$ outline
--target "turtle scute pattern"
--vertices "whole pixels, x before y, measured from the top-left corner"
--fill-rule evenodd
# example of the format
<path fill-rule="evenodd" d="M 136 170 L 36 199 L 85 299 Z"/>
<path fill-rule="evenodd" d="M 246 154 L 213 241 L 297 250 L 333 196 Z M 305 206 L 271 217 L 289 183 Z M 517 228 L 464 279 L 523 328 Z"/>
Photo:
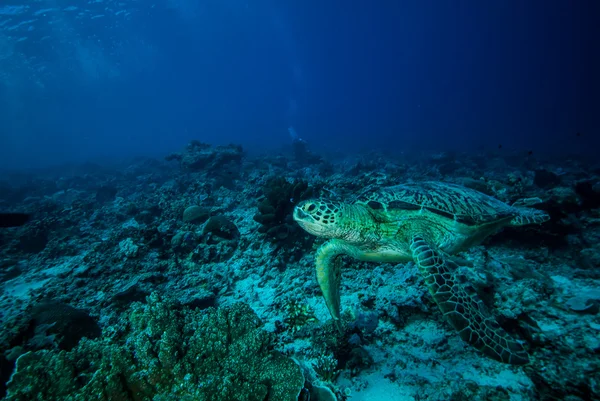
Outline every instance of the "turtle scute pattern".
<path fill-rule="evenodd" d="M 504 331 L 491 315 L 473 288 L 465 282 L 465 278 L 456 274 L 458 266 L 435 250 L 431 248 L 423 238 L 416 236 L 411 240 L 410 247 L 416 263 L 424 278 L 432 297 L 446 318 L 457 331 L 462 339 L 489 357 L 502 362 L 517 365 L 528 364 L 529 357 L 523 346 Z"/>
<path fill-rule="evenodd" d="M 454 184 L 439 182 L 424 182 L 417 184 L 406 184 L 385 188 L 375 192 L 364 195 L 358 198 L 358 202 L 365 204 L 376 210 L 384 210 L 388 213 L 394 214 L 402 210 L 417 210 L 424 209 L 432 212 L 440 216 L 455 220 L 466 225 L 475 225 L 502 219 L 515 215 L 515 209 L 497 199 L 477 191 Z"/>

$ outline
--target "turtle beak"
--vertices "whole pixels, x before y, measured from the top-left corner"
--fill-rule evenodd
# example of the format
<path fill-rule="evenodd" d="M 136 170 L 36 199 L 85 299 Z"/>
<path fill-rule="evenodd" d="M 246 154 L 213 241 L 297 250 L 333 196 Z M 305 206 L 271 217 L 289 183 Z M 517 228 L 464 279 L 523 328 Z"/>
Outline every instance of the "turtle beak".
<path fill-rule="evenodd" d="M 293 219 L 297 221 L 303 221 L 310 217 L 301 207 L 297 206 L 294 208 Z"/>

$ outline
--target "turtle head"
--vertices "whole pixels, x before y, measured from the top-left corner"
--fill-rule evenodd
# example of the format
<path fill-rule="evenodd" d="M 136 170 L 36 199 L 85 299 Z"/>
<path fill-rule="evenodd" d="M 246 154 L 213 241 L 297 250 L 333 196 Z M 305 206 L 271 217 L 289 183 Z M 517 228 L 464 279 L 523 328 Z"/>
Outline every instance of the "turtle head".
<path fill-rule="evenodd" d="M 300 202 L 295 208 L 293 215 L 295 221 L 305 230 L 309 233 L 318 237 L 333 238 L 342 237 L 344 231 L 340 222 L 345 205 L 341 203 L 322 199 L 313 199 Z"/>

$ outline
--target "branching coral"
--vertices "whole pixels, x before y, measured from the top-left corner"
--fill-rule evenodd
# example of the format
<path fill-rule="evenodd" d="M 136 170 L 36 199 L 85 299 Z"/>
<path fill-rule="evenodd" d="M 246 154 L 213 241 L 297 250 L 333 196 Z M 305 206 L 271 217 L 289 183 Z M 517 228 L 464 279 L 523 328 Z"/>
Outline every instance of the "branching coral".
<path fill-rule="evenodd" d="M 312 309 L 308 304 L 302 303 L 294 300 L 290 300 L 286 305 L 286 315 L 285 322 L 293 333 L 296 332 L 309 323 L 317 320 Z"/>
<path fill-rule="evenodd" d="M 339 373 L 338 366 L 338 362 L 336 358 L 331 355 L 320 355 L 317 359 L 313 366 L 314 369 L 318 376 L 324 381 L 331 383 L 333 382 Z"/>

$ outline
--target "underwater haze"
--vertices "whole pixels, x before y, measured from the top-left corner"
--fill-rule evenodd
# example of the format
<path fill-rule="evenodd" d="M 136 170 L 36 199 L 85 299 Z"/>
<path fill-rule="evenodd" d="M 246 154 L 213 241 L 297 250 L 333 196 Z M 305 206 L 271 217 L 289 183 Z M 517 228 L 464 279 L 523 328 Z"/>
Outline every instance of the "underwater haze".
<path fill-rule="evenodd" d="M 288 1 L 96 0 L 77 2 L 64 0 L 6 1 L 0 5 L 0 167 L 25 167 L 132 156 L 166 154 L 192 138 L 215 144 L 240 143 L 249 151 L 275 149 L 290 142 L 287 129 L 291 126 L 316 149 L 343 150 L 385 149 L 393 153 L 420 150 L 475 150 L 498 147 L 518 151 L 582 153 L 598 143 L 600 101 L 598 95 L 598 4 L 592 1 L 462 2 L 349 2 Z"/>
<path fill-rule="evenodd" d="M 600 2 L 596 0 L 372 0 L 368 1 L 286 0 L 0 0 L 0 401 L 495 401 L 600 400 L 600 84 Z"/>

